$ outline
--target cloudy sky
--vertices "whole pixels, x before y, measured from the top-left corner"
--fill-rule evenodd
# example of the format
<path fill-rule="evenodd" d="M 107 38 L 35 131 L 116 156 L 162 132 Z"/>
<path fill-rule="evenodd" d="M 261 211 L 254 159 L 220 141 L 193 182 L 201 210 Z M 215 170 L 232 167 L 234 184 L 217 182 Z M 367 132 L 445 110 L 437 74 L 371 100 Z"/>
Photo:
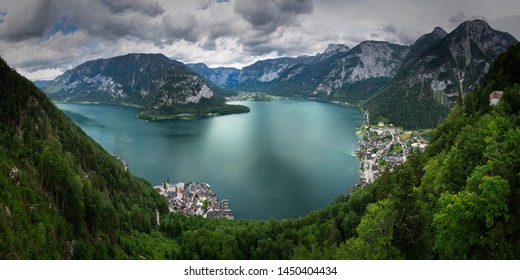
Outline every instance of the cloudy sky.
<path fill-rule="evenodd" d="M 286 56 L 311 55 L 324 50 L 329 43 L 343 43 L 352 47 L 365 40 L 381 40 L 408 45 L 413 43 L 417 38 L 439 26 L 450 32 L 459 24 L 468 19 L 484 19 L 495 29 L 508 32 L 520 40 L 520 0 L 388 0 L 384 1 L 368 0 L 1 0 L 0 5 L 0 55 L 13 67 L 30 79 L 50 79 L 88 60 L 99 58 L 106 58 L 129 53 L 163 53 L 169 57 L 186 63 L 203 62 L 213 67 L 220 66 L 242 67 L 261 59 Z"/>

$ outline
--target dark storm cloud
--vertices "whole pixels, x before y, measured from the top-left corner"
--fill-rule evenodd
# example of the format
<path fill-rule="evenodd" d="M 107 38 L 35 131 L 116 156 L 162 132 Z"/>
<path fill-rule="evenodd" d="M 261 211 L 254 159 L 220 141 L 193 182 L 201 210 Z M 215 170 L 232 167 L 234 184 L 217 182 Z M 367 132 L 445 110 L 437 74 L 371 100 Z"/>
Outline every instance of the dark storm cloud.
<path fill-rule="evenodd" d="M 296 20 L 299 15 L 312 13 L 314 8 L 311 0 L 268 0 L 264 1 L 252 0 L 241 0 L 236 2 L 234 11 L 237 13 L 257 30 L 267 33 L 271 33 L 281 26 L 289 26 L 295 24 Z"/>
<path fill-rule="evenodd" d="M 36 37 L 42 36 L 46 30 L 48 30 L 52 24 L 61 17 L 56 12 L 53 1 L 49 0 L 40 0 L 38 1 L 31 1 L 25 4 L 31 4 L 29 5 L 17 5 L 10 9 L 4 12 L 3 22 L 0 26 L 0 39 L 4 39 L 10 41 L 20 41 Z"/>
<path fill-rule="evenodd" d="M 185 14 L 181 14 L 174 17 L 169 15 L 165 16 L 162 21 L 160 26 L 165 37 L 167 43 L 171 43 L 176 40 L 183 39 L 187 41 L 194 42 L 199 39 L 199 35 L 197 31 L 196 31 L 199 24 L 198 20 L 196 19 L 194 15 Z"/>
<path fill-rule="evenodd" d="M 483 17 L 478 15 L 485 14 L 493 28 L 510 33 L 520 39 L 520 21 L 518 0 L 501 0 L 493 2 L 481 0 L 442 0 L 435 2 L 423 0 L 372 1 L 362 0 L 0 0 L 0 52 L 14 67 L 27 72 L 55 69 L 49 73 L 56 73 L 90 59 L 113 56 L 131 52 L 160 52 L 183 61 L 208 63 L 214 66 L 229 66 L 240 67 L 258 60 L 278 56 L 294 56 L 322 52 L 329 43 L 344 43 L 352 47 L 366 40 L 383 40 L 408 45 L 438 25 L 449 31 L 464 21 Z"/>
<path fill-rule="evenodd" d="M 17 3 L 9 4 L 4 23 L 0 25 L 0 39 L 15 42 L 52 35 L 48 34 L 52 28 L 61 18 L 66 17 L 69 23 L 88 33 L 92 37 L 112 40 L 116 40 L 127 36 L 154 42 L 160 44 L 165 37 L 169 40 L 174 38 L 178 40 L 183 39 L 192 41 L 197 39 L 190 31 L 195 25 L 194 15 L 186 16 L 179 16 L 179 20 L 169 15 L 165 17 L 161 21 L 157 20 L 158 16 L 163 14 L 164 10 L 157 1 L 141 0 L 78 0 L 74 1 L 64 0 L 22 0 Z"/>

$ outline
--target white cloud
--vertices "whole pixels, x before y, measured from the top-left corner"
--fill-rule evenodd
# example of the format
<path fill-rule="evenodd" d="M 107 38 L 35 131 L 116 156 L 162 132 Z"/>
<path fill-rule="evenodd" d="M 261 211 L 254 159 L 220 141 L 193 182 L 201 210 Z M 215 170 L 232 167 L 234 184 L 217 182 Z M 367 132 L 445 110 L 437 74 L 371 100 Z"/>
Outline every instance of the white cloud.
<path fill-rule="evenodd" d="M 293 56 L 311 54 L 323 51 L 329 43 L 342 43 L 352 47 L 365 40 L 386 40 L 401 44 L 410 44 L 423 34 L 431 32 L 438 25 L 449 31 L 458 23 L 466 19 L 485 17 L 494 28 L 520 36 L 520 2 L 512 0 L 499 0 L 491 2 L 482 0 L 448 0 L 430 1 L 394 0 L 390 1 L 360 0 L 179 0 L 17 0 L 0 2 L 0 54 L 12 66 L 34 79 L 48 77 L 92 59 L 124 54 L 130 52 L 161 53 L 184 62 L 203 62 L 213 66 L 230 66 L 241 67 L 257 60 L 279 56 Z"/>

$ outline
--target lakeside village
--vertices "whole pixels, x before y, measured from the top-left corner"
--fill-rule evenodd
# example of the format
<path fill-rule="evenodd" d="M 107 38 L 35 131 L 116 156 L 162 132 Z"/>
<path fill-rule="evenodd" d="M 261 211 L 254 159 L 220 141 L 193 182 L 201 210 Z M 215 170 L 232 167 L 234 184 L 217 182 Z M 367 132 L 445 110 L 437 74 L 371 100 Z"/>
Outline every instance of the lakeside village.
<path fill-rule="evenodd" d="M 203 216 L 204 218 L 211 217 L 219 217 L 231 219 L 234 219 L 232 212 L 229 207 L 229 201 L 226 199 L 219 200 L 216 195 L 211 189 L 210 185 L 206 183 L 194 183 L 190 182 L 184 183 L 180 182 L 176 184 L 170 184 L 168 178 L 168 182 L 164 182 L 162 185 L 154 186 L 154 189 L 167 199 L 170 212 L 180 212 L 186 215 L 194 216 L 195 215 Z M 120 161 L 126 171 L 128 171 L 128 163 L 119 156 L 113 155 L 118 161 Z"/>
<path fill-rule="evenodd" d="M 405 162 L 410 154 L 414 149 L 424 150 L 429 143 L 427 137 L 429 130 L 417 131 L 405 131 L 401 128 L 395 127 L 391 124 L 387 125 L 381 121 L 377 126 L 370 126 L 368 114 L 364 112 L 366 119 L 361 131 L 362 139 L 359 143 L 359 150 L 355 153 L 361 161 L 361 177 L 359 182 L 355 187 L 360 187 L 372 182 L 380 176 L 380 174 L 386 170 L 393 171 L 395 167 Z"/>
<path fill-rule="evenodd" d="M 163 184 L 154 187 L 159 193 L 167 199 L 170 212 L 180 212 L 186 215 L 194 216 L 193 215 L 203 216 L 204 218 L 215 217 L 219 217 L 233 219 L 232 213 L 229 207 L 229 203 L 227 199 L 219 200 L 215 194 L 211 189 L 210 185 L 206 183 L 194 183 L 190 182 L 184 183 L 171 184 L 164 182 Z"/>
<path fill-rule="evenodd" d="M 363 139 L 358 143 L 360 147 L 356 154 L 362 162 L 361 169 L 362 174 L 359 183 L 354 187 L 359 187 L 372 182 L 385 170 L 393 171 L 396 166 L 405 162 L 407 158 L 414 149 L 424 150 L 429 143 L 427 139 L 430 130 L 410 131 L 405 131 L 401 128 L 395 127 L 391 124 L 387 125 L 381 122 L 376 126 L 369 126 L 369 114 L 363 110 L 365 117 L 365 122 L 360 133 Z M 489 104 L 493 106 L 498 104 L 504 95 L 504 91 L 492 91 L 489 95 Z"/>

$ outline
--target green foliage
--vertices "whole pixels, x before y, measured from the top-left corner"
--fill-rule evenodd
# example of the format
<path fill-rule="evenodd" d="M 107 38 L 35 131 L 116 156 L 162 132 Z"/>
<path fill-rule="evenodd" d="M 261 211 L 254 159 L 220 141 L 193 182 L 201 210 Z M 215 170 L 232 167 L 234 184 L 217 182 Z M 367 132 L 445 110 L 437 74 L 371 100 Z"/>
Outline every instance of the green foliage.
<path fill-rule="evenodd" d="M 393 201 L 389 199 L 385 199 L 372 204 L 367 207 L 367 212 L 364 216 L 356 229 L 358 236 L 357 238 L 351 238 L 341 245 L 335 256 L 341 259 L 390 259 L 399 258 L 399 250 L 392 245 L 393 233 L 395 223 L 397 219 L 397 212 Z"/>
<path fill-rule="evenodd" d="M 0 98 L 0 235 L 0 257 L 10 259 L 110 258 L 129 259 L 416 259 L 518 259 L 520 255 L 520 120 L 518 113 L 519 85 L 506 84 L 504 97 L 497 106 L 489 106 L 482 97 L 488 95 L 489 86 L 485 86 L 466 96 L 461 106 L 456 106 L 431 134 L 431 143 L 425 152 L 416 152 L 391 173 L 383 173 L 378 180 L 337 199 L 328 206 L 297 219 L 257 221 L 245 220 L 207 219 L 168 212 L 167 204 L 144 180 L 131 176 L 115 158 L 105 152 L 53 106 L 33 85 L 21 78 L 4 64 L 0 64 L 0 86 L 5 87 Z M 160 226 L 156 225 L 156 208 L 162 213 Z M 493 79 L 487 79 L 487 85 L 496 84 Z"/>
<path fill-rule="evenodd" d="M 495 224 L 501 225 L 502 222 L 507 222 L 509 219 L 507 199 L 510 191 L 510 187 L 507 181 L 498 176 L 483 176 L 477 169 L 476 172 L 468 181 L 468 189 L 456 194 L 444 193 L 439 200 L 441 210 L 434 217 L 433 224 L 436 229 L 435 248 L 439 253 L 441 258 L 454 258 L 458 259 L 477 258 L 486 258 L 490 256 L 482 253 L 496 254 L 497 252 L 488 246 L 498 241 L 504 244 L 505 240 L 497 240 L 495 235 L 492 241 L 488 239 L 490 229 L 494 229 Z M 500 257 L 511 257 L 513 256 L 501 255 Z M 502 239 L 506 236 L 500 236 Z"/>
<path fill-rule="evenodd" d="M 39 89 L 0 61 L 0 206 L 0 233 L 3 237 L 0 247 L 0 257 L 18 259 L 115 258 L 119 247 L 116 237 L 125 230 L 136 229 L 149 233 L 155 226 L 155 209 L 166 212 L 167 206 L 164 200 L 144 181 L 129 174 L 117 160 L 105 151 L 53 105 Z"/>

